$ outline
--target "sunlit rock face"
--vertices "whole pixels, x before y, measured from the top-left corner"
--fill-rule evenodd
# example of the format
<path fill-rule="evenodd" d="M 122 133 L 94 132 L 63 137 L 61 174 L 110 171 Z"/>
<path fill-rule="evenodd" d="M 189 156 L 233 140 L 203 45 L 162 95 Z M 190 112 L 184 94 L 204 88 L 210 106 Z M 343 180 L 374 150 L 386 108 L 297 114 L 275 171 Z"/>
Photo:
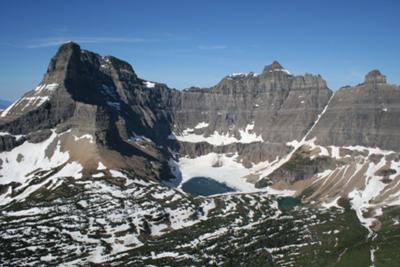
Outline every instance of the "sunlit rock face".
<path fill-rule="evenodd" d="M 400 151 L 400 134 L 399 130 L 400 122 L 400 91 L 398 86 L 386 83 L 386 77 L 376 70 L 367 73 L 364 83 L 351 87 L 345 87 L 338 90 L 332 99 L 324 115 L 310 135 L 310 137 L 316 137 L 318 144 L 326 145 L 345 146 L 354 146 L 359 145 L 367 147 L 378 147 L 383 149 Z"/>
<path fill-rule="evenodd" d="M 285 143 L 294 140 L 300 140 L 307 132 L 327 103 L 333 93 L 328 88 L 324 80 L 318 75 L 307 74 L 303 76 L 294 76 L 275 61 L 270 65 L 266 66 L 260 76 L 253 73 L 244 74 L 240 73 L 230 75 L 221 80 L 216 86 L 206 89 L 189 89 L 182 92 L 174 92 L 172 98 L 172 112 L 174 119 L 173 131 L 180 141 L 184 142 L 184 153 L 190 153 L 188 146 L 193 143 L 202 141 L 211 145 L 223 147 L 217 149 L 230 150 L 227 145 L 247 143 L 254 148 L 247 152 L 244 145 L 239 153 L 245 161 L 258 162 L 265 160 L 271 160 L 286 153 L 288 148 Z M 209 147 L 204 151 L 199 151 L 194 153 L 201 154 L 209 152 Z M 206 123 L 206 127 L 195 127 L 200 123 Z"/>

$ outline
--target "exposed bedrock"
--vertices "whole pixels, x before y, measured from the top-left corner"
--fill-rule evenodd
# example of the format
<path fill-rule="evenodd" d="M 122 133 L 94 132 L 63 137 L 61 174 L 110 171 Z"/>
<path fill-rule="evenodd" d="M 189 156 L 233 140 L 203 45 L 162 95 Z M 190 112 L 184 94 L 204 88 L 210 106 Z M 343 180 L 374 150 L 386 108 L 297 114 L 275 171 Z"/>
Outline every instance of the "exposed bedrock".
<path fill-rule="evenodd" d="M 287 142 L 302 139 L 328 102 L 332 93 L 328 88 L 324 80 L 319 76 L 307 74 L 303 76 L 292 76 L 279 63 L 275 62 L 266 67 L 261 75 L 252 74 L 235 74 L 226 77 L 214 87 L 206 89 L 191 88 L 181 92 L 171 91 L 171 110 L 174 120 L 173 131 L 179 136 L 184 130 L 195 128 L 198 123 L 204 122 L 208 126 L 201 129 L 196 129 L 194 133 L 207 137 L 211 136 L 216 132 L 223 135 L 233 136 L 240 140 L 240 131 L 245 130 L 248 125 L 254 125 L 251 129 L 251 133 L 262 137 L 263 144 L 258 146 L 260 151 L 255 150 L 252 156 L 250 152 L 242 157 L 247 161 L 271 160 L 286 153 L 285 147 Z M 248 146 L 249 152 L 255 145 L 244 144 L 235 146 L 241 148 Z M 202 152 L 190 151 L 184 151 L 187 153 L 202 154 Z"/>
<path fill-rule="evenodd" d="M 316 143 L 323 145 L 348 146 L 356 146 L 377 147 L 388 150 L 400 151 L 400 87 L 386 83 L 386 77 L 375 70 L 366 75 L 364 83 L 358 85 L 354 87 L 346 87 L 342 88 L 336 92 L 326 111 L 308 138 L 316 137 Z"/>

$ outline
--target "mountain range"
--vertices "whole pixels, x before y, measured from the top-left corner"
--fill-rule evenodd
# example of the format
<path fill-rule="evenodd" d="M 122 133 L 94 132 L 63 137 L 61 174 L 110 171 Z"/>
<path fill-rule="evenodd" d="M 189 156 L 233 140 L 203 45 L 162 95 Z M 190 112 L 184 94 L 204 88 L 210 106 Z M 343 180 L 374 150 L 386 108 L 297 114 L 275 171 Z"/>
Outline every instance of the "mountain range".
<path fill-rule="evenodd" d="M 396 251 L 400 226 L 400 86 L 387 83 L 386 77 L 378 70 L 371 70 L 357 86 L 341 88 L 333 93 L 319 74 L 293 75 L 278 62 L 265 66 L 261 73 L 240 73 L 228 75 L 212 88 L 189 88 L 181 91 L 173 89 L 162 83 L 141 79 L 127 62 L 81 49 L 77 43 L 63 44 L 52 59 L 40 84 L 0 113 L 0 242 L 2 249 L 0 256 L 7 265 L 47 264 L 86 265 L 151 265 L 190 266 L 194 265 L 277 266 L 370 266 L 396 266 L 400 259 Z M 200 177 L 211 178 L 236 192 L 202 197 L 184 191 L 184 185 Z"/>

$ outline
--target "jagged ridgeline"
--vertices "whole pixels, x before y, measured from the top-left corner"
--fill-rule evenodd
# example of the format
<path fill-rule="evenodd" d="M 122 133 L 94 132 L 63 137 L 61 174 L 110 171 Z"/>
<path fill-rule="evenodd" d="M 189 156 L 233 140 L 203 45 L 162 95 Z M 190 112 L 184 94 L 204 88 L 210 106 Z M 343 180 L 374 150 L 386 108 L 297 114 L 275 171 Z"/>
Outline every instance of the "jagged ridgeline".
<path fill-rule="evenodd" d="M 82 49 L 76 43 L 66 43 L 59 48 L 40 84 L 33 90 L 24 95 L 0 114 L 0 265 L 11 266 L 40 265 L 207 266 L 398 266 L 400 259 L 397 253 L 400 241 L 400 88 L 387 83 L 386 77 L 377 70 L 371 71 L 359 85 L 331 91 L 321 76 L 309 74 L 302 76 L 293 75 L 276 61 L 265 67 L 261 73 L 240 73 L 228 75 L 212 88 L 191 88 L 180 91 L 169 88 L 164 84 L 139 78 L 128 63 L 111 56 L 102 56 Z M 211 179 L 219 183 L 208 183 L 231 193 L 203 197 L 183 192 L 195 178 L 204 180 Z"/>

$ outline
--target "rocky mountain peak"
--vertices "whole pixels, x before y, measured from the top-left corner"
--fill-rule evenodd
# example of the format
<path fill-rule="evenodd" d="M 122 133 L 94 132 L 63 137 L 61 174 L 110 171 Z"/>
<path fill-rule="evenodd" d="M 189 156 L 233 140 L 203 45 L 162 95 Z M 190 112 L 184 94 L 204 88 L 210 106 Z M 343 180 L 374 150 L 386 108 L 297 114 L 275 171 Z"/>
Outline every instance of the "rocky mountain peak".
<path fill-rule="evenodd" d="M 60 46 L 60 47 L 55 55 L 51 60 L 48 67 L 47 72 L 44 78 L 44 82 L 47 83 L 62 82 L 65 78 L 67 69 L 70 68 L 70 69 L 75 67 L 77 62 L 79 62 L 81 51 L 81 49 L 79 45 L 73 42 L 69 42 Z"/>
<path fill-rule="evenodd" d="M 285 70 L 281 64 L 277 61 L 276 60 L 271 63 L 273 64 L 267 65 L 265 66 L 263 72 L 264 73 L 266 73 L 278 71 L 285 71 Z"/>
<path fill-rule="evenodd" d="M 58 50 L 54 58 L 56 58 L 69 53 L 75 53 L 79 54 L 81 51 L 80 45 L 74 42 L 70 41 L 61 45 Z"/>
<path fill-rule="evenodd" d="M 286 69 L 277 61 L 273 61 L 272 64 L 265 66 L 260 78 L 261 83 L 267 84 L 266 87 L 268 88 L 272 87 L 277 88 L 284 87 L 288 87 L 290 83 L 289 78 L 291 77 L 291 73 Z M 276 85 L 271 85 L 271 83 L 275 84 Z"/>
<path fill-rule="evenodd" d="M 49 64 L 43 79 L 36 88 L 26 93 L 8 109 L 0 114 L 0 131 L 16 134 L 26 134 L 37 130 L 55 128 L 61 123 L 72 125 L 78 125 L 93 132 L 106 130 L 121 116 L 127 121 L 135 121 L 135 127 L 139 125 L 144 129 L 157 120 L 157 116 L 141 107 L 153 107 L 157 96 L 150 96 L 151 91 L 146 88 L 154 88 L 156 84 L 138 78 L 131 65 L 124 61 L 111 56 L 103 56 L 80 48 L 78 44 L 71 42 L 61 45 Z M 149 91 L 148 95 L 141 94 L 142 91 Z M 127 126 L 131 133 L 134 126 Z M 107 126 L 100 126 L 104 122 Z M 136 122 L 142 120 L 143 124 Z"/>
<path fill-rule="evenodd" d="M 86 50 L 82 50 L 79 45 L 73 42 L 69 42 L 60 46 L 54 57 L 51 60 L 49 64 L 48 69 L 43 81 L 45 83 L 58 83 L 63 84 L 67 80 L 75 79 L 74 80 L 80 79 L 83 77 L 90 77 L 94 76 L 102 79 L 106 76 L 112 76 L 131 81 L 136 81 L 138 77 L 129 63 L 112 56 L 102 56 Z"/>
<path fill-rule="evenodd" d="M 380 83 L 386 83 L 386 76 L 382 74 L 379 70 L 373 70 L 369 72 L 365 77 L 364 83 L 375 83 L 373 84 Z"/>

